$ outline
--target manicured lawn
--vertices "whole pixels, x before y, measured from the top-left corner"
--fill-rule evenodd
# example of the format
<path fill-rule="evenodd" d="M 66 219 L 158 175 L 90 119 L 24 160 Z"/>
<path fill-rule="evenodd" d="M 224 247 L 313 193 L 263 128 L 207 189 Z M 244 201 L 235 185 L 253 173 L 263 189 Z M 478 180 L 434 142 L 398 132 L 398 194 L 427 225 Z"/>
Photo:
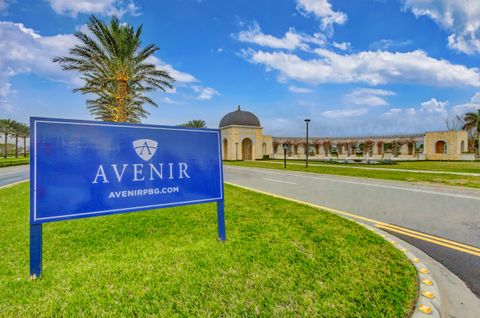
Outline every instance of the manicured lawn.
<path fill-rule="evenodd" d="M 458 162 L 429 162 L 421 163 L 417 166 L 412 163 L 404 162 L 411 165 L 403 165 L 403 162 L 396 165 L 387 165 L 383 166 L 375 165 L 361 165 L 361 167 L 382 168 L 392 169 L 387 171 L 342 168 L 340 164 L 326 164 L 329 166 L 314 166 L 314 164 L 322 164 L 319 162 L 312 162 L 308 169 L 305 168 L 304 161 L 292 161 L 288 163 L 296 163 L 294 164 L 287 164 L 287 170 L 304 171 L 317 173 L 369 178 L 415 182 L 434 183 L 455 186 L 460 186 L 476 188 L 480 188 L 480 177 L 476 176 L 451 175 L 447 174 L 436 174 L 396 171 L 396 169 L 412 169 L 416 166 L 418 171 L 422 167 L 426 167 L 428 163 L 433 163 L 431 170 L 456 171 L 461 172 L 480 172 L 474 168 L 478 166 L 478 162 L 471 162 L 472 167 L 468 168 L 468 163 Z M 273 162 L 260 160 L 261 161 L 228 161 L 223 163 L 230 165 L 275 169 L 284 169 L 282 164 L 278 161 Z M 352 167 L 360 167 L 360 165 L 348 165 Z"/>
<path fill-rule="evenodd" d="M 0 158 L 0 168 L 3 167 L 13 166 L 20 165 L 24 165 L 29 164 L 29 157 L 22 157 L 24 156 L 16 158 L 12 157 L 7 157 L 6 159 L 2 158 L 4 157 Z"/>
<path fill-rule="evenodd" d="M 435 171 L 457 172 L 476 173 L 480 173 L 480 161 L 469 162 L 455 161 L 410 161 L 412 162 L 405 161 L 401 161 L 393 165 L 375 164 L 377 165 L 355 164 L 344 165 L 340 164 L 332 164 L 336 166 L 370 167 L 377 168 L 400 169 L 418 170 Z M 310 163 L 315 164 L 330 164 L 328 161 L 320 161 L 310 160 Z M 288 160 L 288 162 L 300 163 L 304 163 L 304 160 Z M 268 160 L 270 161 L 283 162 L 282 160 Z"/>
<path fill-rule="evenodd" d="M 32 282 L 28 278 L 28 240 L 29 234 L 28 183 L 0 190 L 0 316 L 8 317 L 71 316 L 157 316 L 170 317 L 213 316 L 314 317 L 406 317 L 414 303 L 417 291 L 416 272 L 402 253 L 373 233 L 352 222 L 313 208 L 251 192 L 226 185 L 226 220 L 228 241 L 222 244 L 216 240 L 216 210 L 213 204 L 174 208 L 55 223 L 44 224 L 44 271 L 41 279 Z"/>

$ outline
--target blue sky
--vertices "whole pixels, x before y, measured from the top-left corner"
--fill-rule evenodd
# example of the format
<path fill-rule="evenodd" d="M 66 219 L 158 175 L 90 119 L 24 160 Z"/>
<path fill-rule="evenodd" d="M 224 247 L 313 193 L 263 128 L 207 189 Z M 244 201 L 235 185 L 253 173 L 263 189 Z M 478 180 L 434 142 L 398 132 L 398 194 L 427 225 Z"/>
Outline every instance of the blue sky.
<path fill-rule="evenodd" d="M 151 94 L 160 107 L 147 107 L 151 114 L 144 122 L 149 123 L 175 125 L 194 119 L 205 119 L 210 127 L 217 127 L 222 116 L 239 105 L 257 114 L 266 133 L 276 135 L 304 135 L 304 118 L 311 118 L 312 134 L 320 136 L 415 133 L 430 130 L 444 130 L 446 119 L 480 107 L 480 25 L 480 0 L 280 0 L 244 1 L 236 0 L 176 0 L 162 1 L 118 0 L 45 0 L 38 1 L 0 0 L 0 116 L 27 122 L 29 116 L 38 116 L 92 119 L 85 106 L 86 97 L 71 91 L 82 84 L 77 74 L 66 73 L 50 61 L 53 56 L 64 55 L 75 42 L 73 32 L 84 29 L 90 13 L 107 20 L 114 13 L 124 22 L 144 26 L 143 43 L 154 43 L 161 48 L 152 61 L 176 77 L 175 89 L 169 92 Z"/>

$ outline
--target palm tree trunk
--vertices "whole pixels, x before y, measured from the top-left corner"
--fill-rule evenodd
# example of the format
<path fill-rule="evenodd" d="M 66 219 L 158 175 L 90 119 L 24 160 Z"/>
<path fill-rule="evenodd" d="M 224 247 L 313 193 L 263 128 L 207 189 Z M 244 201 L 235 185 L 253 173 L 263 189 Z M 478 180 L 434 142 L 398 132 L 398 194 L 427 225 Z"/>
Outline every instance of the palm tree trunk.
<path fill-rule="evenodd" d="M 127 120 L 126 98 L 127 94 L 128 85 L 126 80 L 120 79 L 118 82 L 118 97 L 117 95 L 118 101 L 117 118 L 117 122 L 126 122 Z"/>
<path fill-rule="evenodd" d="M 15 135 L 15 158 L 18 158 L 18 135 Z"/>
<path fill-rule="evenodd" d="M 4 156 L 5 160 L 7 158 L 8 146 L 8 133 L 5 133 L 4 149 Z"/>
<path fill-rule="evenodd" d="M 23 137 L 23 142 L 24 148 L 23 146 L 24 153 L 24 157 L 28 156 L 26 154 L 26 137 Z"/>

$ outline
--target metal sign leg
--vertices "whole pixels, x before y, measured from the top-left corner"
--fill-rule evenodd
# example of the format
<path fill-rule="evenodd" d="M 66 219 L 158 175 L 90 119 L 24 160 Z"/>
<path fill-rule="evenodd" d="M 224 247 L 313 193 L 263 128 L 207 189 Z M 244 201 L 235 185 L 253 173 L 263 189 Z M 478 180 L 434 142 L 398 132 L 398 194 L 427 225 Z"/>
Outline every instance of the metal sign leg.
<path fill-rule="evenodd" d="M 217 213 L 218 233 L 218 237 L 220 241 L 225 241 L 226 239 L 225 221 L 224 212 L 224 200 L 219 200 L 221 201 L 217 201 Z"/>
<path fill-rule="evenodd" d="M 33 279 L 37 278 L 41 275 L 42 269 L 42 224 L 31 224 L 30 227 L 30 275 Z"/>

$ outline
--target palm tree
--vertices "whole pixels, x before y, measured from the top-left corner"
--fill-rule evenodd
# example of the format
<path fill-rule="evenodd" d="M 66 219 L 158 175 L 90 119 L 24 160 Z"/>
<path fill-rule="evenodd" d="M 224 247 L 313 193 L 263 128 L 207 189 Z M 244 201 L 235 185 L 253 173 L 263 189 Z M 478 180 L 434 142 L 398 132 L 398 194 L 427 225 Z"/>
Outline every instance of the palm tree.
<path fill-rule="evenodd" d="M 480 158 L 480 110 L 479 108 L 478 113 L 470 112 L 464 114 L 463 118 L 464 124 L 462 128 L 463 129 L 469 132 L 469 135 L 474 135 L 474 130 L 476 130 L 477 138 L 478 155 Z M 472 140 L 470 144 L 470 149 L 474 150 L 475 144 L 475 138 L 472 138 Z"/>
<path fill-rule="evenodd" d="M 10 134 L 14 134 L 15 132 L 15 121 L 14 121 L 10 119 L 0 119 L 0 131 L 5 134 L 4 135 L 4 157 L 6 160 L 8 153 L 8 135 Z"/>
<path fill-rule="evenodd" d="M 20 126 L 20 131 L 19 135 L 22 139 L 23 137 L 23 156 L 26 157 L 27 155 L 26 150 L 27 148 L 26 143 L 26 139 L 29 137 L 30 133 L 30 129 L 28 126 L 28 125 L 21 123 Z"/>
<path fill-rule="evenodd" d="M 143 107 L 145 103 L 155 106 L 158 105 L 144 94 L 160 88 L 163 92 L 167 88 L 172 88 L 173 79 L 166 71 L 157 69 L 155 65 L 148 62 L 148 58 L 160 49 L 156 45 L 150 44 L 141 49 L 141 39 L 142 25 L 135 30 L 130 24 L 120 23 L 118 17 L 113 17 L 108 25 L 94 16 L 91 16 L 87 25 L 93 35 L 92 37 L 83 32 L 76 32 L 75 37 L 82 43 L 70 49 L 70 56 L 62 57 L 54 57 L 53 62 L 59 63 L 64 70 L 80 72 L 85 83 L 83 87 L 73 90 L 86 94 L 90 93 L 96 95 L 95 99 L 87 100 L 88 109 L 94 117 L 105 121 L 124 122 L 139 122 L 149 114 Z"/>
<path fill-rule="evenodd" d="M 19 136 L 21 132 L 22 127 L 21 126 L 22 124 L 16 121 L 13 121 L 13 134 L 15 137 L 15 158 L 18 158 L 18 142 Z"/>
<path fill-rule="evenodd" d="M 186 123 L 179 125 L 184 127 L 201 128 L 206 128 L 206 122 L 203 120 L 191 120 Z"/>

